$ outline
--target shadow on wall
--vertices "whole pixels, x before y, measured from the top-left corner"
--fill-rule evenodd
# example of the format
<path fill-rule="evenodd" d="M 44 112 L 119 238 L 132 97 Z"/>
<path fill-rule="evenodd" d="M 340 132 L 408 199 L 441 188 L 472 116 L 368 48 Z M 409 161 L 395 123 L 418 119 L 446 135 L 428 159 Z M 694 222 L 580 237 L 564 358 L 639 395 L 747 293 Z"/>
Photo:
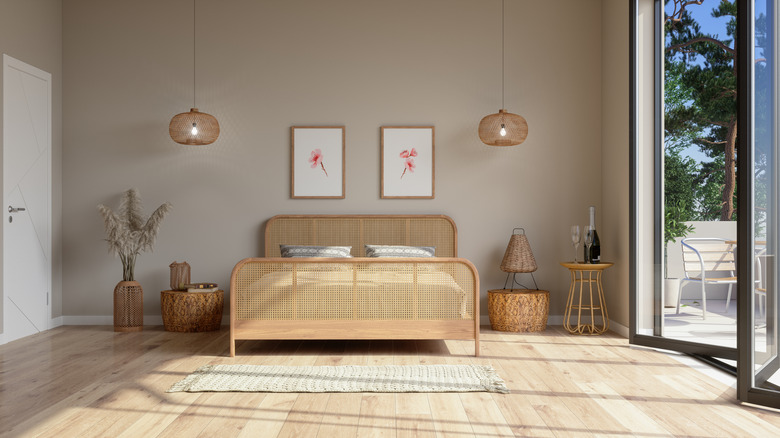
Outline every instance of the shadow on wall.
<path fill-rule="evenodd" d="M 722 238 L 730 240 L 736 240 L 737 226 L 737 221 L 691 221 L 684 224 L 694 226 L 694 231 L 686 237 L 713 237 Z M 670 242 L 668 246 L 668 278 L 684 278 L 684 273 L 682 263 L 682 247 L 681 243 L 682 238 L 678 238 L 672 243 Z M 707 299 L 725 299 L 727 294 L 728 286 L 724 285 L 707 285 Z M 686 283 L 683 287 L 683 297 L 701 297 L 700 291 L 701 287 L 699 283 Z M 718 274 L 713 276 L 726 276 Z"/>

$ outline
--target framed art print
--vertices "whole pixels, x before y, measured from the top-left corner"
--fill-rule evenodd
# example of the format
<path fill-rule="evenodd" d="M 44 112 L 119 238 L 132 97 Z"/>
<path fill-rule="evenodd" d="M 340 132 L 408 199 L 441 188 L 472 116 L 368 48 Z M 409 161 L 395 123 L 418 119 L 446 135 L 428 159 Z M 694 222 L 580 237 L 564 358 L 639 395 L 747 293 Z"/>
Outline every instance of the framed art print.
<path fill-rule="evenodd" d="M 433 199 L 435 194 L 435 175 L 434 126 L 413 127 L 399 126 L 381 127 L 381 142 L 380 146 L 381 166 L 381 198 L 402 198 Z"/>
<path fill-rule="evenodd" d="M 291 197 L 299 199 L 322 198 L 341 199 L 345 198 L 345 126 L 292 126 L 291 131 Z"/>

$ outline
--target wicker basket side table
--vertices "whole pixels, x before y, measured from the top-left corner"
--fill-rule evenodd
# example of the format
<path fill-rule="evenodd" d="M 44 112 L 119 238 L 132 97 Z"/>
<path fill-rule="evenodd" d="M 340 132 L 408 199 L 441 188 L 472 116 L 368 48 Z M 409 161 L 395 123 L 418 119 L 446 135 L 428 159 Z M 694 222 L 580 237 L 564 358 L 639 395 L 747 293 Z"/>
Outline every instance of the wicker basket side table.
<path fill-rule="evenodd" d="M 222 290 L 211 292 L 193 292 L 166 290 L 161 292 L 161 303 L 162 317 L 165 330 L 175 332 L 199 332 L 219 330 L 221 325 L 223 309 L 224 294 Z"/>
<path fill-rule="evenodd" d="M 500 289 L 488 291 L 488 310 L 491 328 L 498 331 L 523 332 L 536 332 L 545 330 L 549 311 L 549 291 L 521 289 Z"/>

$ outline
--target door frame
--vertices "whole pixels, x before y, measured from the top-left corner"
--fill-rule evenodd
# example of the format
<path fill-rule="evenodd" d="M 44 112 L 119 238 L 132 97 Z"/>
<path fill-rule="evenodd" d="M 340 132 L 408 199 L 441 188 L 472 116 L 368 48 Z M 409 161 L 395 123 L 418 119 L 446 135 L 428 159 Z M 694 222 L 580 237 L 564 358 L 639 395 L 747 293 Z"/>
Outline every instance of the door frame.
<path fill-rule="evenodd" d="M 637 311 L 637 282 L 638 270 L 637 261 L 640 230 L 636 227 L 638 216 L 637 204 L 639 185 L 638 179 L 641 151 L 639 150 L 637 108 L 639 91 L 637 77 L 638 72 L 639 40 L 637 18 L 639 7 L 639 0 L 629 0 L 629 64 L 630 83 L 629 98 L 630 102 L 629 133 L 629 202 L 630 206 L 629 251 L 630 255 L 629 278 L 629 340 L 631 344 L 680 352 L 693 355 L 716 357 L 724 359 L 737 360 L 737 348 L 726 347 L 662 337 L 663 318 L 662 293 L 663 276 L 662 272 L 663 244 L 660 237 L 663 231 L 662 221 L 655 220 L 653 231 L 655 236 L 654 240 L 653 263 L 655 267 L 653 278 L 654 289 L 653 312 L 654 317 L 653 334 L 644 334 L 637 331 L 638 316 Z M 663 187 L 661 182 L 663 175 L 661 166 L 663 139 L 659 134 L 662 128 L 661 121 L 658 116 L 664 103 L 661 95 L 664 57 L 658 49 L 659 45 L 663 46 L 663 41 L 657 31 L 663 12 L 663 1 L 653 0 L 654 42 L 653 65 L 653 86 L 655 90 L 653 103 L 654 131 L 653 153 L 656 164 L 653 165 L 654 185 L 653 209 L 657 212 L 663 208 Z"/>
<path fill-rule="evenodd" d="M 754 109 L 754 62 L 737 64 L 737 104 L 738 108 L 737 147 L 737 165 L 748 177 L 740 177 L 738 169 L 737 179 L 739 200 L 747 200 L 738 202 L 738 217 L 746 219 L 739 221 L 737 240 L 748 244 L 738 246 L 737 265 L 738 290 L 737 301 L 737 342 L 739 354 L 737 372 L 737 394 L 740 401 L 776 408 L 780 408 L 780 392 L 756 386 L 756 376 L 763 374 L 773 375 L 780 369 L 780 357 L 777 353 L 766 362 L 757 375 L 754 366 L 756 358 L 754 349 L 755 337 L 755 296 L 753 292 L 755 271 L 753 263 L 746 262 L 753 259 L 754 249 L 754 157 L 753 153 L 754 131 L 753 121 Z M 754 25 L 755 19 L 754 0 L 737 2 L 738 11 L 737 22 L 737 49 L 743 58 L 754 60 Z M 770 323 L 770 291 L 767 285 L 767 332 L 777 321 Z M 776 14 L 770 22 L 774 24 L 777 32 Z M 777 87 L 777 79 L 775 75 L 774 82 Z M 775 152 L 779 146 L 775 143 Z"/>
<path fill-rule="evenodd" d="M 38 78 L 45 81 L 47 85 L 47 119 L 46 123 L 47 137 L 45 141 L 47 146 L 47 154 L 46 152 L 48 184 L 46 184 L 47 192 L 47 212 L 46 223 L 48 236 L 44 243 L 48 248 L 48 258 L 46 266 L 46 282 L 47 292 L 45 310 L 46 314 L 45 323 L 41 330 L 47 330 L 52 327 L 52 281 L 53 267 L 52 204 L 52 79 L 51 74 L 3 53 L 3 71 L 2 75 L 3 87 L 3 121 L 2 147 L 3 165 L 5 167 L 5 147 L 7 140 L 5 126 L 7 122 L 7 113 L 5 109 L 5 98 L 8 94 L 6 88 L 11 86 L 6 82 L 6 71 L 14 69 Z M 0 333 L 0 345 L 14 340 L 7 336 L 6 324 L 5 291 L 6 276 L 3 272 L 0 294 L 0 306 L 2 314 L 2 333 Z M 6 215 L 4 210 L 2 210 L 3 225 L 2 230 L 4 237 Z M 3 261 L 0 269 L 4 269 L 6 257 L 4 243 L 3 245 Z M 3 187 L 3 202 L 5 202 L 5 187 Z M 0 179 L 0 187 L 4 184 Z M 1 208 L 5 209 L 4 203 Z"/>

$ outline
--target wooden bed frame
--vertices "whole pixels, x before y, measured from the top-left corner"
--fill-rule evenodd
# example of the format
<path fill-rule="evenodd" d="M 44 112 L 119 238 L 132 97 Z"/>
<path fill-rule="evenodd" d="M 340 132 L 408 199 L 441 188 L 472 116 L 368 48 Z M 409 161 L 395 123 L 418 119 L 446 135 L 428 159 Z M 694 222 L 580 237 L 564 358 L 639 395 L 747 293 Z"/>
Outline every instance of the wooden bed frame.
<path fill-rule="evenodd" d="M 268 339 L 446 339 L 475 340 L 475 356 L 479 356 L 479 278 L 477 270 L 470 261 L 457 257 L 457 228 L 450 217 L 439 215 L 284 215 L 271 218 L 265 228 L 265 258 L 245 258 L 235 266 L 231 275 L 230 312 L 230 355 L 235 356 L 236 341 Z M 352 246 L 352 258 L 280 258 L 279 244 Z M 364 258 L 364 244 L 427 246 L 436 246 L 436 258 Z M 325 292 L 298 287 L 297 278 L 322 268 L 356 280 L 337 290 Z M 403 273 L 413 279 L 411 284 L 381 283 L 382 295 L 355 287 L 358 279 L 378 273 L 377 282 L 383 281 L 378 277 L 386 270 Z M 265 286 L 261 279 L 281 274 L 290 276 L 293 288 L 284 293 Z M 386 299 L 393 296 L 391 315 L 374 314 L 364 299 Z M 437 275 L 460 289 L 456 294 L 423 280 Z M 453 303 L 460 303 L 463 310 L 456 318 L 452 316 Z"/>

